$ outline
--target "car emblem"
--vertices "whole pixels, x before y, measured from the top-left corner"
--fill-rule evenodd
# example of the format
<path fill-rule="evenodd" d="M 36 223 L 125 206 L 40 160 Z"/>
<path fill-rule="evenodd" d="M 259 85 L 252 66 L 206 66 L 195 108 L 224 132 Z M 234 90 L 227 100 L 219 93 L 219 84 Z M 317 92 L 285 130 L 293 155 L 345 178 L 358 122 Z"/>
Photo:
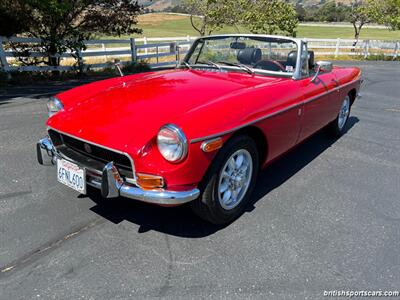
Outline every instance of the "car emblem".
<path fill-rule="evenodd" d="M 92 153 L 92 149 L 90 145 L 86 143 L 85 142 L 84 147 L 85 151 L 88 153 Z"/>

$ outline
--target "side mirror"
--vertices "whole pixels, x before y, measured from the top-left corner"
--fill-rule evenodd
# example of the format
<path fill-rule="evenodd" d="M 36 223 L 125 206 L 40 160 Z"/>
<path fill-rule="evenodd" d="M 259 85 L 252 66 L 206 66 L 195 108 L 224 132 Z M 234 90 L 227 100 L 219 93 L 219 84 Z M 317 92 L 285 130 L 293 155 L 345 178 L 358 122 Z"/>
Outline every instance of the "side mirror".
<path fill-rule="evenodd" d="M 311 82 L 314 82 L 319 75 L 321 71 L 324 72 L 331 72 L 333 68 L 332 62 L 324 61 L 320 61 L 316 62 L 317 69 L 315 74 L 311 80 Z"/>

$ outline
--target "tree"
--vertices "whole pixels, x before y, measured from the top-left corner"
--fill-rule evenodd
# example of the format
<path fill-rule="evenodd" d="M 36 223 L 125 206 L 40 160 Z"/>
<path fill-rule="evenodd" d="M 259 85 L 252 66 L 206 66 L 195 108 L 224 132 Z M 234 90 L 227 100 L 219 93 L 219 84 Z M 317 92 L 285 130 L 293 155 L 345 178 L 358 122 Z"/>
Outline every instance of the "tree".
<path fill-rule="evenodd" d="M 387 26 L 393 30 L 400 30 L 400 0 L 368 0 L 368 12 L 370 17 L 373 21 Z"/>
<path fill-rule="evenodd" d="M 23 3 L 12 0 L 0 0 L 0 36 L 4 36 L 9 37 L 16 34 L 26 31 L 28 28 L 28 24 L 26 20 L 30 20 L 30 16 L 28 7 Z"/>
<path fill-rule="evenodd" d="M 244 9 L 243 21 L 252 33 L 277 34 L 275 33 L 288 34 L 294 36 L 296 35 L 295 30 L 298 24 L 298 20 L 295 8 L 291 4 L 281 0 L 248 0 L 247 2 L 246 9 Z"/>
<path fill-rule="evenodd" d="M 357 44 L 360 36 L 360 33 L 364 25 L 373 22 L 386 25 L 394 30 L 400 28 L 400 0 L 356 0 L 352 3 L 349 16 L 349 20 L 353 25 L 355 34 L 354 38 L 355 38 L 354 46 Z"/>
<path fill-rule="evenodd" d="M 236 1 L 232 0 L 184 0 L 183 4 L 186 11 L 190 13 L 190 21 L 193 28 L 202 36 L 210 34 L 217 29 L 222 27 L 224 25 L 234 25 L 237 11 L 233 9 Z M 240 0 L 238 0 L 239 4 Z"/>
<path fill-rule="evenodd" d="M 303 21 L 310 22 L 317 22 L 319 21 L 318 12 L 318 7 L 314 5 L 314 6 L 307 7 L 307 9 L 304 8 L 305 12 L 305 15 L 303 16 L 304 20 Z M 301 19 L 302 18 L 298 15 L 299 20 L 302 21 Z"/>
<path fill-rule="evenodd" d="M 9 30 L 8 35 L 22 33 L 29 37 L 41 38 L 42 42 L 39 46 L 23 45 L 19 45 L 14 49 L 24 52 L 35 51 L 39 48 L 48 54 L 47 59 L 33 61 L 27 58 L 23 62 L 27 64 L 36 64 L 40 62 L 53 66 L 58 66 L 60 63 L 60 54 L 64 53 L 69 50 L 75 53 L 85 48 L 84 40 L 90 38 L 94 33 L 111 34 L 117 35 L 139 33 L 142 31 L 136 27 L 137 22 L 136 17 L 141 11 L 142 7 L 136 2 L 129 0 L 10 0 L 0 0 L 0 9 L 2 12 L 5 6 L 10 6 L 4 10 L 4 15 L 0 14 L 0 25 L 10 19 L 22 26 L 13 30 Z M 18 19 L 20 16 L 25 16 L 23 20 Z"/>
<path fill-rule="evenodd" d="M 267 34 L 281 33 L 295 35 L 295 28 L 297 27 L 298 21 L 295 8 L 290 4 L 283 0 L 190 0 L 185 0 L 185 7 L 191 13 L 190 20 L 193 28 L 202 36 L 206 34 L 210 34 L 217 29 L 225 25 L 237 27 L 237 25 L 243 25 L 249 29 L 252 33 L 269 33 Z"/>
<path fill-rule="evenodd" d="M 338 4 L 338 5 L 334 2 L 326 2 L 324 5 L 319 8 L 317 14 L 319 17 L 319 21 L 326 22 L 341 22 L 345 20 L 346 18 L 348 7 L 345 6 L 341 4 Z"/>
<path fill-rule="evenodd" d="M 358 42 L 360 35 L 360 33 L 364 25 L 370 23 L 371 19 L 369 13 L 369 9 L 368 5 L 365 1 L 359 0 L 355 0 L 352 4 L 349 16 L 349 20 L 353 26 L 354 28 L 354 37 L 355 41 L 353 45 L 354 46 L 356 46 Z"/>
<path fill-rule="evenodd" d="M 296 4 L 295 8 L 296 10 L 297 17 L 299 21 L 305 21 L 307 18 L 307 12 L 303 6 L 302 4 Z"/>
<path fill-rule="evenodd" d="M 393 30 L 400 30 L 400 0 L 392 0 L 387 2 L 389 2 L 389 10 L 387 15 L 388 17 L 386 20 L 386 24 L 388 24 L 391 28 Z"/>
<path fill-rule="evenodd" d="M 177 6 L 169 7 L 164 11 L 167 11 L 175 13 L 186 13 L 184 14 L 188 13 L 188 12 L 185 7 L 184 7 L 180 5 L 175 5 Z"/>

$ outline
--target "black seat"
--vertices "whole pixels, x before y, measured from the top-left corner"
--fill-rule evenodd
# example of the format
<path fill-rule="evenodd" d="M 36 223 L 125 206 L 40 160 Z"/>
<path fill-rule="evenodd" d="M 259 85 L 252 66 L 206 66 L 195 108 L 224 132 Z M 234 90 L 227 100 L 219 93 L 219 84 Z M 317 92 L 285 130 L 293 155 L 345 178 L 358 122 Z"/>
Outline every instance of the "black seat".
<path fill-rule="evenodd" d="M 255 67 L 265 70 L 274 71 L 278 72 L 279 71 L 285 71 L 284 66 L 282 66 L 279 62 L 271 60 L 261 60 L 255 64 Z"/>
<path fill-rule="evenodd" d="M 288 54 L 287 61 L 287 65 L 294 67 L 296 66 L 297 55 L 297 51 L 292 51 Z M 308 59 L 309 69 L 314 69 L 314 65 L 315 65 L 314 59 L 315 55 L 314 56 L 314 51 L 308 51 Z"/>
<path fill-rule="evenodd" d="M 296 67 L 297 57 L 297 52 L 298 51 L 294 50 L 290 52 L 289 53 L 287 58 L 287 62 L 286 65 L 288 66 L 292 66 L 294 68 Z"/>
<path fill-rule="evenodd" d="M 261 49 L 257 48 L 246 48 L 238 51 L 237 58 L 238 61 L 243 64 L 248 65 L 252 65 L 261 60 L 262 56 L 262 54 Z"/>

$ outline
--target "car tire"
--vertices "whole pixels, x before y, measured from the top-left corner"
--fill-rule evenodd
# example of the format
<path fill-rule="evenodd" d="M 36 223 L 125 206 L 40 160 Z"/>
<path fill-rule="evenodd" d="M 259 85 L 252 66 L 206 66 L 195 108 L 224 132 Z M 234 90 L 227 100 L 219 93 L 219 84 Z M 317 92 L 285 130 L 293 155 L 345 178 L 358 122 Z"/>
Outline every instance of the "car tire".
<path fill-rule="evenodd" d="M 343 100 L 338 114 L 335 120 L 330 123 L 327 128 L 330 134 L 335 137 L 339 137 L 343 135 L 346 129 L 346 126 L 350 115 L 351 109 L 351 99 L 349 95 L 347 95 Z"/>
<path fill-rule="evenodd" d="M 259 168 L 259 155 L 255 141 L 250 136 L 240 135 L 232 138 L 224 145 L 215 158 L 199 187 L 201 191 L 200 197 L 191 203 L 191 207 L 194 213 L 203 219 L 214 224 L 224 224 L 229 223 L 236 219 L 243 213 L 246 206 L 249 201 L 251 194 L 254 188 Z"/>

